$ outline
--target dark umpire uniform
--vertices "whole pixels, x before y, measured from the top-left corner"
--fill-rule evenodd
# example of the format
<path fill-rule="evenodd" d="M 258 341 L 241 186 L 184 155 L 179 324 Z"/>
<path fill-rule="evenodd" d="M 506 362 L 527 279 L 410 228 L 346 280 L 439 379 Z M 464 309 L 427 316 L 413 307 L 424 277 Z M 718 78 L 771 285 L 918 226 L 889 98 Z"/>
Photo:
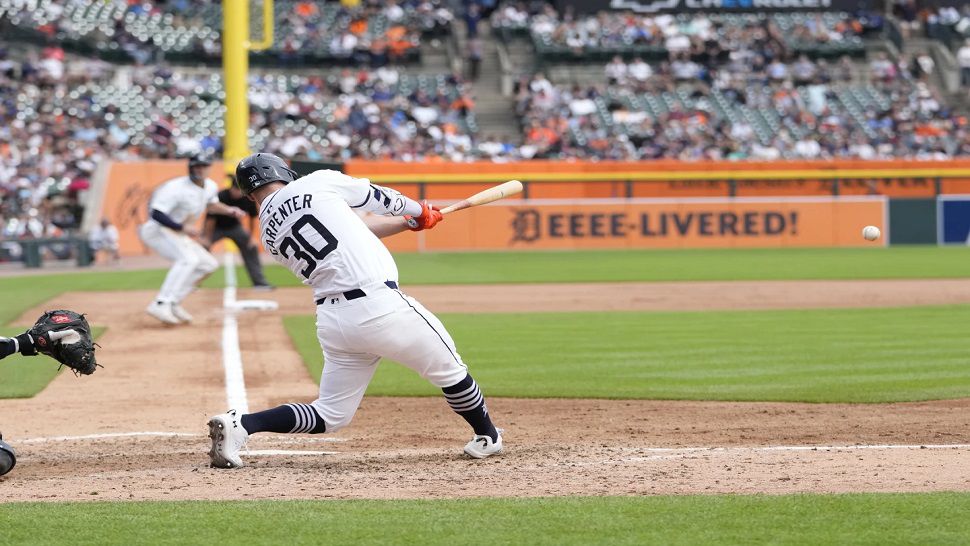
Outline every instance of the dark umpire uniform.
<path fill-rule="evenodd" d="M 246 269 L 254 288 L 269 289 L 274 288 L 266 281 L 259 258 L 259 249 L 251 240 L 250 234 L 242 225 L 239 219 L 231 216 L 211 214 L 207 216 L 206 227 L 210 247 L 225 237 L 231 239 L 240 250 Z M 235 182 L 234 177 L 230 176 L 234 180 L 231 188 L 223 190 L 218 193 L 218 200 L 225 204 L 237 207 L 245 211 L 250 216 L 250 230 L 252 230 L 254 220 L 258 215 L 255 203 L 242 194 Z"/>
<path fill-rule="evenodd" d="M 32 356 L 37 354 L 32 338 L 29 334 L 25 333 L 12 338 L 6 338 L 0 337 L 0 359 L 4 358 L 18 352 L 26 356 Z M 4 475 L 12 470 L 16 463 L 16 455 L 12 447 L 2 440 L 2 435 L 0 435 L 0 476 Z"/>

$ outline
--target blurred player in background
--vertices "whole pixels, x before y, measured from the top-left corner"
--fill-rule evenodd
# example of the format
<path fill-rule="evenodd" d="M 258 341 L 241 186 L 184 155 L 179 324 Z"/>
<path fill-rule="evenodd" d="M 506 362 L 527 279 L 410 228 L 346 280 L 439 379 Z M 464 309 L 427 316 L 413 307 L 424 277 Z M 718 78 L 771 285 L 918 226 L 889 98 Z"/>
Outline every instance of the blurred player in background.
<path fill-rule="evenodd" d="M 116 263 L 120 260 L 119 249 L 119 234 L 117 228 L 111 224 L 107 218 L 103 218 L 100 223 L 91 230 L 88 237 L 89 244 L 94 256 L 96 262 L 98 253 L 104 251 L 110 256 L 112 261 Z"/>
<path fill-rule="evenodd" d="M 180 304 L 200 282 L 218 268 L 218 262 L 199 242 L 200 232 L 193 224 L 203 211 L 242 218 L 247 214 L 240 209 L 218 202 L 218 186 L 205 175 L 212 162 L 206 155 L 198 154 L 188 160 L 189 174 L 166 181 L 155 190 L 149 202 L 149 220 L 139 227 L 139 235 L 143 243 L 173 263 L 157 296 L 146 310 L 149 315 L 167 324 L 191 323 L 192 317 Z"/>
<path fill-rule="evenodd" d="M 260 290 L 271 290 L 275 288 L 266 281 L 260 260 L 258 245 L 252 242 L 251 235 L 254 229 L 257 212 L 254 202 L 247 198 L 239 188 L 234 175 L 230 174 L 232 185 L 218 193 L 218 200 L 225 205 L 243 210 L 249 217 L 249 229 L 244 228 L 239 218 L 222 214 L 208 214 L 205 227 L 205 238 L 208 248 L 225 238 L 231 239 L 239 249 L 241 254 L 248 274 L 255 289 Z"/>

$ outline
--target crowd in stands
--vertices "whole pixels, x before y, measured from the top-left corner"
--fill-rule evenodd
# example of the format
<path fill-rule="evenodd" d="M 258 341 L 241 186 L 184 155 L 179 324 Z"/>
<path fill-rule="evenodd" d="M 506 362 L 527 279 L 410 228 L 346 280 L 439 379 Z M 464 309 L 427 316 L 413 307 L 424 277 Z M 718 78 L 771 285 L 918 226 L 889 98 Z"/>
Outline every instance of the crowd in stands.
<path fill-rule="evenodd" d="M 285 86 L 279 86 L 281 80 L 272 76 L 250 79 L 250 99 L 254 108 L 250 126 L 257 133 L 267 135 L 262 149 L 289 157 L 304 157 L 315 160 L 346 160 L 352 158 L 381 159 L 406 161 L 445 160 L 465 161 L 473 157 L 472 129 L 474 103 L 468 86 L 455 76 L 407 76 L 395 69 L 384 67 L 376 70 L 343 70 L 339 75 L 326 78 L 298 78 L 294 89 L 292 76 Z"/>
<path fill-rule="evenodd" d="M 810 14 L 773 14 L 766 17 L 753 14 L 697 14 L 688 16 L 669 14 L 639 14 L 634 12 L 602 11 L 595 15 L 573 16 L 569 10 L 562 14 L 547 2 L 509 2 L 500 7 L 492 16 L 492 27 L 510 29 L 528 29 L 535 39 L 554 47 L 566 48 L 578 54 L 585 51 L 655 49 L 671 54 L 709 55 L 712 50 L 730 51 L 734 45 L 758 41 L 764 47 L 783 52 L 805 46 L 814 47 L 833 45 L 841 47 L 851 44 L 861 44 L 858 39 L 867 33 L 880 30 L 884 22 L 878 14 L 861 13 L 857 15 L 824 13 Z"/>
<path fill-rule="evenodd" d="M 524 121 L 524 145 L 534 147 L 536 157 L 578 157 L 622 160 L 659 158 L 757 160 L 850 158 L 869 159 L 899 158 L 943 159 L 970 154 L 970 128 L 965 117 L 950 112 L 927 82 L 924 66 L 904 58 L 895 63 L 885 55 L 875 55 L 868 68 L 869 77 L 859 80 L 854 64 L 844 58 L 834 63 L 806 57 L 769 59 L 754 50 L 733 50 L 724 62 L 699 63 L 685 56 L 653 66 L 638 58 L 628 64 L 618 57 L 606 65 L 600 85 L 554 85 L 541 73 L 519 82 L 515 110 Z"/>
<path fill-rule="evenodd" d="M 118 68 L 103 61 L 76 58 L 66 62 L 63 50 L 49 48 L 16 60 L 0 50 L 0 239 L 55 237 L 76 232 L 81 220 L 83 198 L 98 163 L 105 159 L 168 158 L 184 157 L 202 149 L 220 152 L 222 132 L 221 80 L 218 75 L 181 73 L 164 66 Z M 328 77 L 254 75 L 249 82 L 251 109 L 250 138 L 253 148 L 277 153 L 286 157 L 337 161 L 356 157 L 410 161 L 431 159 L 463 161 L 472 158 L 471 113 L 474 106 L 463 83 L 455 78 L 406 76 L 391 67 L 375 69 L 349 69 Z M 17 256 L 18 245 L 0 245 L 0 261 Z"/>
<path fill-rule="evenodd" d="M 284 63 L 298 60 L 306 55 L 350 61 L 354 64 L 377 67 L 387 63 L 404 61 L 409 52 L 417 51 L 422 35 L 443 35 L 449 33 L 454 14 L 439 0 L 368 0 L 364 2 L 340 4 L 325 4 L 309 1 L 291 2 L 287 9 L 278 10 L 276 25 L 281 31 L 279 44 L 273 47 Z"/>
<path fill-rule="evenodd" d="M 920 6 L 916 1 L 912 0 L 897 5 L 897 13 L 910 19 L 907 25 L 911 28 L 923 24 L 927 37 L 940 41 L 950 47 L 956 55 L 961 74 L 961 84 L 966 87 L 970 87 L 970 3 L 966 3 L 962 8 L 958 8 L 954 5 L 942 5 Z"/>
<path fill-rule="evenodd" d="M 119 149 L 105 133 L 103 115 L 87 102 L 68 98 L 72 85 L 107 72 L 109 67 L 100 62 L 64 63 L 64 51 L 57 48 L 48 48 L 30 60 L 16 62 L 0 51 L 0 238 L 36 238 L 60 235 L 78 228 L 81 218 L 81 197 L 90 185 L 90 180 L 98 163 Z M 17 251 L 16 247 L 0 248 L 0 260 L 9 253 Z M 95 115 L 103 119 L 96 122 Z"/>
<path fill-rule="evenodd" d="M 81 219 L 76 213 L 79 193 L 85 190 L 95 167 L 102 159 L 165 158 L 183 157 L 202 150 L 221 152 L 223 116 L 221 76 L 207 72 L 182 72 L 163 65 L 120 68 L 100 60 L 75 58 L 66 63 L 63 49 L 47 48 L 16 59 L 0 51 L 0 237 L 45 236 L 53 229 L 74 229 Z M 458 78 L 442 76 L 410 76 L 386 65 L 377 69 L 347 69 L 329 76 L 252 75 L 249 82 L 250 140 L 253 148 L 313 160 L 345 160 L 354 157 L 411 161 L 433 158 L 462 161 L 472 158 L 473 103 L 467 86 Z"/>
<path fill-rule="evenodd" d="M 143 64 L 173 55 L 194 60 L 217 60 L 221 52 L 221 3 L 210 0 L 191 2 L 187 0 L 106 0 L 94 3 L 76 0 L 51 0 L 24 10 L 29 0 L 0 0 L 0 23 L 26 30 L 51 40 L 59 40 L 103 53 L 121 52 L 134 61 Z M 268 53 L 275 62 L 294 64 L 309 60 L 337 62 L 345 64 L 378 66 L 391 62 L 413 59 L 422 35 L 441 35 L 449 33 L 454 15 L 444 0 L 358 0 L 338 3 L 295 0 L 277 0 L 274 4 L 275 40 Z"/>
<path fill-rule="evenodd" d="M 931 56 L 871 54 L 865 65 L 847 55 L 818 55 L 818 46 L 856 41 L 877 23 L 866 17 L 828 14 L 785 19 L 737 17 L 731 25 L 715 16 L 608 14 L 580 17 L 557 13 L 548 2 L 478 0 L 455 16 L 445 0 L 402 0 L 329 3 L 277 0 L 277 53 L 284 62 L 309 49 L 351 61 L 319 76 L 255 71 L 249 82 L 251 147 L 293 158 L 335 162 L 355 158 L 412 161 L 528 160 L 532 158 L 614 160 L 665 158 L 751 160 L 849 158 L 943 159 L 970 155 L 970 123 L 950 110 L 928 81 L 934 69 Z M 219 73 L 178 68 L 154 60 L 160 45 L 131 22 L 141 16 L 173 28 L 206 28 L 205 7 L 218 10 L 218 2 L 108 0 L 102 4 L 123 13 L 106 28 L 78 25 L 77 10 L 91 3 L 68 0 L 43 3 L 42 14 L 12 19 L 12 6 L 25 0 L 0 0 L 0 21 L 33 28 L 53 38 L 75 34 L 112 42 L 137 63 L 122 67 L 91 57 L 72 57 L 57 45 L 0 54 L 0 239 L 56 236 L 79 228 L 83 198 L 98 163 L 105 159 L 176 158 L 204 150 L 221 152 L 224 95 Z M 416 45 L 420 34 L 447 32 L 456 16 L 464 23 L 469 44 L 479 48 L 479 24 L 488 18 L 492 26 L 526 32 L 572 51 L 619 51 L 603 67 L 600 81 L 582 85 L 536 73 L 522 77 L 515 87 L 514 108 L 523 130 L 517 138 L 477 133 L 473 86 L 457 75 L 412 75 L 390 63 Z M 916 16 L 927 28 L 960 30 L 970 11 L 939 9 Z M 218 32 L 199 32 L 187 44 L 188 50 L 219 55 Z M 970 40 L 955 52 L 970 85 Z M 399 27 L 398 46 L 388 36 Z"/>
<path fill-rule="evenodd" d="M 899 23 L 904 39 L 916 36 L 920 28 L 926 36 L 930 38 L 941 40 L 952 45 L 954 41 L 970 36 L 970 4 L 964 3 L 963 7 L 954 1 L 920 0 L 893 0 L 892 12 Z"/>

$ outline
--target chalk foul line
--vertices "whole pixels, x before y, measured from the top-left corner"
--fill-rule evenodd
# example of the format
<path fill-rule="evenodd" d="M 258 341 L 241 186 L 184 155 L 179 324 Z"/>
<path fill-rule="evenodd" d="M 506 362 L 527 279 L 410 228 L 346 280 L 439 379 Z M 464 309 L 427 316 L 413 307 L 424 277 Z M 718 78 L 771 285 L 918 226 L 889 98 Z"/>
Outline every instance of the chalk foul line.
<path fill-rule="evenodd" d="M 627 447 L 622 451 L 637 453 L 647 453 L 651 455 L 639 457 L 621 457 L 614 461 L 636 462 L 642 460 L 655 460 L 663 458 L 680 458 L 698 455 L 715 454 L 774 452 L 805 452 L 905 450 L 951 450 L 970 449 L 970 444 L 860 444 L 856 445 L 794 445 L 760 446 L 708 447 L 692 447 L 670 448 L 655 447 L 637 448 Z M 109 439 L 166 437 L 177 438 L 202 438 L 208 434 L 161 431 L 141 431 L 134 432 L 99 433 L 82 435 L 39 437 L 17 440 L 17 444 L 38 444 L 42 443 Z M 348 438 L 328 437 L 313 437 L 269 436 L 265 438 L 289 444 L 306 444 L 319 442 L 332 443 L 348 442 Z"/>
<path fill-rule="evenodd" d="M 266 450 L 250 450 L 246 452 L 246 455 L 255 456 L 309 456 L 332 455 L 338 455 L 340 452 L 328 451 L 294 450 L 289 450 L 270 449 Z"/>
<path fill-rule="evenodd" d="M 178 437 L 201 437 L 206 435 L 195 433 L 159 432 L 147 432 L 106 433 L 69 436 L 58 436 L 30 438 L 16 441 L 19 444 L 36 444 L 58 442 L 111 439 L 126 438 L 167 437 L 173 438 Z"/>
<path fill-rule="evenodd" d="M 223 306 L 224 305 L 222 340 L 223 363 L 225 371 L 226 392 L 228 408 L 233 409 L 242 414 L 249 413 L 241 352 L 239 343 L 238 326 L 236 315 L 236 287 L 237 283 L 233 252 L 225 252 L 224 257 L 225 285 Z"/>
<path fill-rule="evenodd" d="M 39 437 L 17 440 L 16 444 L 37 444 L 59 442 L 94 440 L 105 440 L 125 438 L 152 438 L 156 437 L 179 438 L 198 438 L 207 437 L 207 434 L 193 433 L 144 431 L 142 432 L 130 432 L 106 433 L 66 436 Z M 287 439 L 286 443 L 303 443 L 298 440 L 308 442 L 330 442 L 334 443 L 347 442 L 347 438 L 324 437 L 326 438 L 295 438 Z"/>

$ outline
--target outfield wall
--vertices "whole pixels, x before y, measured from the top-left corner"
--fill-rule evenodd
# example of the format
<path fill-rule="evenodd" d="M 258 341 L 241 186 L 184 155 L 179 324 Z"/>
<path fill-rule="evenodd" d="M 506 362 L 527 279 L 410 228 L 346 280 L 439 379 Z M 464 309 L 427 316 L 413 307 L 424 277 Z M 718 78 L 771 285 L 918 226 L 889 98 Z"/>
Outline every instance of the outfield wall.
<path fill-rule="evenodd" d="M 810 162 L 730 164 L 732 171 L 724 171 L 725 164 L 682 164 L 666 161 L 651 163 L 580 163 L 540 161 L 517 164 L 392 164 L 369 162 L 350 162 L 343 167 L 357 176 L 366 176 L 416 197 L 425 197 L 440 203 L 457 200 L 514 174 L 522 180 L 532 179 L 528 199 L 463 212 L 447 218 L 447 228 L 423 234 L 403 234 L 387 241 L 395 251 L 509 249 L 755 247 L 824 246 L 864 245 L 859 233 L 868 223 L 882 227 L 886 240 L 902 244 L 943 242 L 942 233 L 948 233 L 946 241 L 955 244 L 965 223 L 970 230 L 970 206 L 937 204 L 938 199 L 961 202 L 970 191 L 970 161 L 938 163 L 844 162 L 836 169 Z M 140 255 L 148 252 L 137 238 L 136 227 L 147 219 L 147 204 L 154 189 L 165 180 L 186 173 L 185 161 L 156 161 L 110 164 L 100 211 L 120 229 L 122 255 Z M 890 178 L 868 178 L 866 195 L 860 195 L 850 176 L 887 176 L 885 169 L 895 166 Z M 215 164 L 209 174 L 223 185 L 222 164 Z M 566 180 L 578 176 L 593 177 L 595 181 Z M 301 171 L 314 170 L 315 164 L 300 164 Z M 827 189 L 815 185 L 824 174 Z M 638 181 L 616 179 L 631 176 L 645 178 Z M 953 228 L 941 229 L 945 218 Z M 736 192 L 726 194 L 729 182 Z M 789 179 L 776 180 L 787 171 Z M 657 188 L 645 193 L 640 187 Z"/>

